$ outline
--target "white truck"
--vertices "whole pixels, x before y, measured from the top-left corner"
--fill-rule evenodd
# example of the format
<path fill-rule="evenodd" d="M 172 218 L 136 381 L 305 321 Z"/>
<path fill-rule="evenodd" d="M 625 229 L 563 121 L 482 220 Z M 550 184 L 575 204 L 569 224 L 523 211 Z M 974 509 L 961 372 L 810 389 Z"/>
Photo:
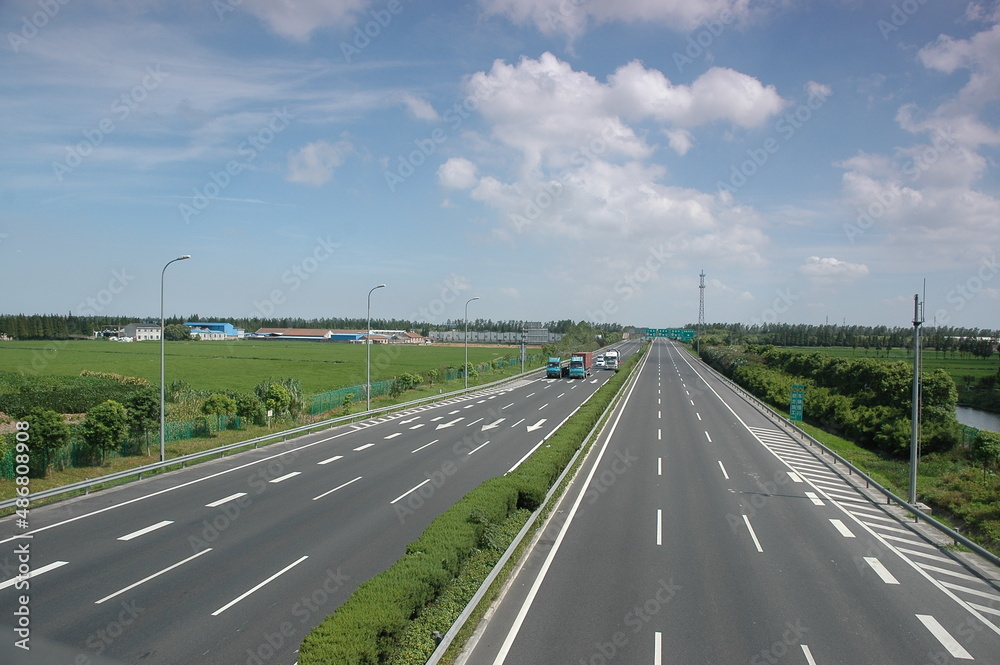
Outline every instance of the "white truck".
<path fill-rule="evenodd" d="M 618 351 L 614 349 L 612 349 L 605 352 L 604 356 L 605 368 L 611 370 L 618 371 L 620 364 L 620 355 Z"/>

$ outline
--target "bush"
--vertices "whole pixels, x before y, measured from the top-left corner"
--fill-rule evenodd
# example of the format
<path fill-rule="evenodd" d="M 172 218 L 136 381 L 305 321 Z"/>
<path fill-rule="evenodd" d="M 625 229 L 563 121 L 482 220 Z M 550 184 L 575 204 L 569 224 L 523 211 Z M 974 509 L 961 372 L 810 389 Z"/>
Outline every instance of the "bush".
<path fill-rule="evenodd" d="M 92 460 L 103 459 L 103 455 L 107 452 L 118 448 L 126 433 L 127 427 L 127 413 L 124 405 L 112 400 L 108 400 L 90 410 L 80 428 L 80 432 L 87 446 L 90 450 Z"/>

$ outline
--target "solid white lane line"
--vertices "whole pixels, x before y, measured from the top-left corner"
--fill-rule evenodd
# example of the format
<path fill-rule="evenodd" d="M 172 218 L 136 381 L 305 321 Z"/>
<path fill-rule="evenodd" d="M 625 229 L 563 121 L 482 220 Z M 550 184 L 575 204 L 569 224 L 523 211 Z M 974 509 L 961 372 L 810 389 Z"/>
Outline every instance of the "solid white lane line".
<path fill-rule="evenodd" d="M 661 632 L 654 632 L 654 658 L 653 665 L 662 665 L 662 636 Z"/>
<path fill-rule="evenodd" d="M 721 460 L 719 460 L 718 463 L 726 480 L 729 480 L 730 478 Z"/>
<path fill-rule="evenodd" d="M 212 613 L 211 616 L 216 616 L 255 592 L 309 557 L 305 555 L 265 580 Z"/>
<path fill-rule="evenodd" d="M 184 564 L 208 552 L 212 551 L 212 548 L 208 548 L 187 558 L 148 576 L 109 595 L 99 600 L 95 601 L 95 604 L 100 604 L 132 589 L 167 572 Z"/>
<path fill-rule="evenodd" d="M 360 476 L 352 480 L 344 483 L 312 499 L 314 501 L 322 498 L 334 492 L 355 482 L 363 478 Z"/>
<path fill-rule="evenodd" d="M 805 496 L 811 500 L 814 505 L 821 506 L 825 505 L 823 501 L 813 492 L 806 491 L 804 492 Z"/>
<path fill-rule="evenodd" d="M 899 584 L 898 580 L 897 580 L 881 562 L 877 557 L 864 557 L 865 561 L 883 581 L 885 584 Z"/>
<path fill-rule="evenodd" d="M 845 524 L 839 519 L 831 518 L 830 521 L 833 526 L 840 532 L 843 537 L 848 538 L 854 538 L 855 536 Z"/>
<path fill-rule="evenodd" d="M 750 523 L 749 519 L 747 515 L 742 515 L 743 519 L 758 552 L 762 553 L 763 550 L 757 537 Z"/>
<path fill-rule="evenodd" d="M 49 571 L 60 567 L 69 563 L 65 561 L 56 561 L 36 569 L 32 569 L 29 573 L 22 576 L 17 576 L 0 583 L 0 590 L 14 585 L 20 580 L 30 579 Z"/>
<path fill-rule="evenodd" d="M 486 442 L 468 452 L 467 455 L 471 455 L 483 447 L 490 443 L 490 441 L 486 441 Z"/>
<path fill-rule="evenodd" d="M 372 447 L 376 444 L 373 443 L 369 443 L 352 449 L 356 452 L 359 452 L 371 447 Z"/>
<path fill-rule="evenodd" d="M 414 450 L 410 452 L 412 453 L 410 454 L 415 453 L 439 441 L 439 439 L 435 439 L 435 440 L 421 446 Z"/>
<path fill-rule="evenodd" d="M 335 456 L 319 462 L 316 464 L 320 465 L 324 465 L 335 461 L 343 458 L 343 456 L 341 455 L 337 455 Z"/>
<path fill-rule="evenodd" d="M 246 495 L 246 492 L 239 492 L 213 502 L 206 504 L 206 507 L 214 508 Z"/>
<path fill-rule="evenodd" d="M 424 481 L 420 483 L 391 501 L 390 500 L 390 505 L 394 504 L 409 494 L 418 489 L 432 480 L 429 478 Z"/>
<path fill-rule="evenodd" d="M 173 521 L 165 520 L 146 527 L 118 538 L 117 540 L 124 541 L 128 541 L 173 523 Z"/>
<path fill-rule="evenodd" d="M 274 479 L 270 480 L 269 482 L 274 484 L 279 483 L 296 476 L 302 473 L 299 471 L 294 471 Z"/>
<path fill-rule="evenodd" d="M 917 614 L 916 616 L 931 633 L 954 658 L 960 659 L 975 660 L 954 638 L 933 616 Z"/>
<path fill-rule="evenodd" d="M 662 510 L 657 508 L 656 538 L 656 542 L 657 546 L 662 545 Z"/>
<path fill-rule="evenodd" d="M 525 599 L 522 604 L 492 664 L 499 665 L 503 664 L 545 577 L 576 515 L 585 496 L 584 492 L 580 492 L 569 511 L 565 522 L 549 549 L 545 559 L 535 577 Z M 583 483 L 582 487 L 588 487 L 596 474 L 601 461 L 614 434 L 637 383 L 635 381 L 622 401 L 622 407 L 611 426 L 604 443 L 598 452 L 590 471 Z M 641 372 L 648 358 L 648 354 L 637 371 Z"/>

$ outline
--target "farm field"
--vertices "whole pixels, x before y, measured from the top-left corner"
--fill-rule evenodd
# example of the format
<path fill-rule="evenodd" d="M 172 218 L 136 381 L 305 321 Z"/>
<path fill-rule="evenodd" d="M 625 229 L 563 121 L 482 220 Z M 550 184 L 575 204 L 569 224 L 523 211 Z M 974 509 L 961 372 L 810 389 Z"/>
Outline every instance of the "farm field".
<path fill-rule="evenodd" d="M 930 371 L 940 368 L 948 372 L 957 384 L 961 384 L 963 377 L 970 376 L 977 378 L 995 375 L 1000 367 L 1000 354 L 995 354 L 989 359 L 969 357 L 945 357 L 934 350 L 925 348 L 922 357 L 923 371 Z M 912 355 L 908 349 L 893 349 L 888 354 L 883 350 L 869 349 L 867 353 L 864 348 L 838 347 L 781 347 L 804 353 L 822 353 L 833 357 L 856 358 L 869 358 L 888 361 L 901 361 L 912 363 Z"/>
<path fill-rule="evenodd" d="M 366 354 L 364 345 L 292 341 L 239 340 L 231 342 L 191 341 L 165 343 L 166 381 L 184 380 L 196 390 L 235 390 L 248 392 L 265 379 L 296 378 L 305 394 L 312 394 L 365 382 Z M 99 340 L 72 340 L 68 341 L 0 341 L 0 370 L 37 375 L 78 376 L 83 369 L 140 377 L 159 384 L 159 342 L 118 343 Z M 465 356 L 464 346 L 438 346 L 372 345 L 371 350 L 371 378 L 374 383 L 406 372 L 419 374 L 443 366 L 461 367 Z M 469 363 L 476 365 L 509 355 L 516 358 L 518 347 L 489 347 L 469 346 Z"/>

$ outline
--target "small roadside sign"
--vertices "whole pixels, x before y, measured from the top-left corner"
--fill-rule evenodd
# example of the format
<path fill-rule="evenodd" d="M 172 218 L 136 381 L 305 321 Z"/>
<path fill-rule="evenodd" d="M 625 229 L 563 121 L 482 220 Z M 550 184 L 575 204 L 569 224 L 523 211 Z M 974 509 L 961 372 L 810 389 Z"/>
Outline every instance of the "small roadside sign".
<path fill-rule="evenodd" d="M 789 415 L 790 421 L 802 421 L 805 386 L 798 384 L 793 384 L 791 388 Z"/>

